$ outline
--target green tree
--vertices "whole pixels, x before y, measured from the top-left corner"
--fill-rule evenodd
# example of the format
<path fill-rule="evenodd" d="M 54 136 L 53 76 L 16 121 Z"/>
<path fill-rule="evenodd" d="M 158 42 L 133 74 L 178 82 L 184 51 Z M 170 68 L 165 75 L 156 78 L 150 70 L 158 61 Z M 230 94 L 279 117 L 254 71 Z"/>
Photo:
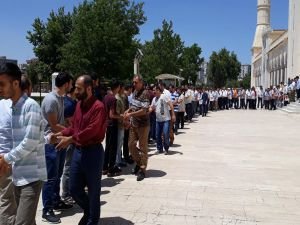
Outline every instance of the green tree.
<path fill-rule="evenodd" d="M 237 80 L 238 76 L 240 72 L 241 64 L 238 60 L 236 54 L 233 52 L 230 53 L 227 49 L 223 48 L 218 53 L 214 51 L 210 57 L 210 59 L 208 69 L 208 78 L 211 83 L 216 87 L 222 87 L 226 85 L 227 81 Z"/>
<path fill-rule="evenodd" d="M 152 41 L 146 41 L 142 48 L 144 55 L 141 64 L 141 72 L 145 79 L 149 81 L 154 81 L 155 76 L 164 73 L 174 74 L 178 74 L 180 70 L 180 56 L 183 54 L 184 44 L 181 39 L 180 35 L 176 34 L 173 29 L 173 25 L 172 21 L 168 22 L 165 19 L 162 23 L 162 28 L 156 29 L 154 32 L 154 37 Z"/>
<path fill-rule="evenodd" d="M 51 74 L 50 69 L 48 65 L 38 60 L 35 60 L 28 65 L 26 69 L 26 73 L 34 86 L 34 85 L 38 84 L 39 80 L 39 75 L 41 75 L 42 81 L 46 81 L 44 82 L 50 81 L 51 77 L 47 75 Z"/>
<path fill-rule="evenodd" d="M 181 74 L 183 78 L 185 78 L 186 81 L 190 81 L 189 80 L 194 84 L 195 84 L 198 76 L 198 72 L 200 71 L 200 67 L 202 63 L 204 60 L 204 58 L 200 57 L 202 51 L 200 47 L 196 44 L 194 44 L 190 47 L 185 47 L 183 51 L 182 55 L 180 58 L 181 68 L 182 70 Z"/>
<path fill-rule="evenodd" d="M 250 88 L 251 86 L 251 74 L 246 74 L 246 75 L 240 83 L 240 85 L 244 88 Z"/>
<path fill-rule="evenodd" d="M 69 42 L 62 48 L 63 58 L 59 66 L 65 70 L 70 70 L 75 74 L 86 72 L 94 72 L 106 78 L 114 77 L 125 78 L 132 74 L 133 60 L 136 52 L 137 42 L 134 38 L 139 32 L 139 26 L 145 23 L 146 19 L 144 15 L 143 7 L 143 3 L 135 3 L 129 0 L 94 0 L 92 1 L 85 1 L 76 8 L 73 17 L 74 27 Z"/>
<path fill-rule="evenodd" d="M 72 13 L 66 13 L 63 7 L 58 9 L 58 12 L 51 11 L 46 23 L 39 18 L 35 19 L 33 25 L 32 23 L 33 30 L 28 32 L 27 37 L 26 37 L 33 46 L 34 53 L 38 57 L 39 61 L 39 65 L 45 64 L 50 68 L 47 70 L 50 74 L 61 69 L 58 66 L 61 61 L 62 57 L 62 48 L 65 44 L 69 42 L 71 32 L 73 27 L 72 24 Z M 31 65 L 36 67 L 36 64 Z"/>

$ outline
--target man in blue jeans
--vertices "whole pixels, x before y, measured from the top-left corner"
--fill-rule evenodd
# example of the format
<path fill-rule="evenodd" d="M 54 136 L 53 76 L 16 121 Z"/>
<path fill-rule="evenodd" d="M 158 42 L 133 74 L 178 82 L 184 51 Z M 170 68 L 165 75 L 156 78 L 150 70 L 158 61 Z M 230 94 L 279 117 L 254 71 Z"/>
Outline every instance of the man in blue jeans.
<path fill-rule="evenodd" d="M 174 123 L 176 119 L 172 102 L 170 97 L 164 94 L 162 94 L 162 90 L 158 85 L 155 89 L 155 92 L 156 96 L 152 101 L 152 103 L 150 108 L 150 112 L 155 111 L 156 115 L 156 137 L 158 154 L 163 152 L 163 147 L 165 150 L 165 154 L 168 154 L 168 152 L 170 144 L 170 126 L 171 118 Z"/>
<path fill-rule="evenodd" d="M 79 101 L 77 104 L 72 125 L 61 132 L 51 136 L 51 142 L 60 142 L 56 147 L 58 150 L 62 150 L 71 144 L 75 146 L 70 173 L 70 191 L 72 196 L 75 201 L 83 210 L 84 214 L 78 224 L 81 225 L 98 225 L 100 214 L 100 204 L 101 178 L 104 155 L 104 151 L 101 143 L 104 140 L 106 128 L 106 113 L 103 103 L 96 99 L 93 95 L 93 82 L 91 77 L 87 75 L 83 75 L 78 78 L 75 85 L 75 93 L 76 97 Z M 88 189 L 88 193 L 85 192 L 86 185 Z"/>
<path fill-rule="evenodd" d="M 63 210 L 68 209 L 72 207 L 72 205 L 65 204 L 61 199 L 60 194 L 60 182 L 63 171 L 66 154 L 66 151 L 57 151 L 54 144 L 45 144 L 45 151 L 47 171 L 48 180 L 44 184 L 42 193 L 43 205 L 44 206 L 43 211 L 42 217 L 44 221 L 51 223 L 61 223 L 60 219 L 54 214 L 53 210 Z M 64 95 L 69 92 L 72 87 L 72 79 L 70 75 L 66 73 L 59 73 L 55 80 L 56 89 L 45 96 L 41 107 L 42 111 L 42 115 L 46 124 L 46 127 L 44 133 L 46 137 L 53 133 L 59 132 L 65 128 L 64 119 Z"/>

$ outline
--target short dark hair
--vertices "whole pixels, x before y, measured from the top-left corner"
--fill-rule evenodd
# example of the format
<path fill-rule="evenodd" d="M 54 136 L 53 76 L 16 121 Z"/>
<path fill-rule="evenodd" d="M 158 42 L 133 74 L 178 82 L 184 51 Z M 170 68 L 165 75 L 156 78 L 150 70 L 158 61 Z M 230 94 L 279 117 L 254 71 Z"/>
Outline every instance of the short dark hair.
<path fill-rule="evenodd" d="M 22 73 L 20 69 L 16 64 L 12 63 L 2 63 L 4 64 L 0 64 L 0 76 L 5 74 L 9 76 L 12 80 L 13 81 L 18 80 L 21 86 L 21 79 Z"/>
<path fill-rule="evenodd" d="M 118 80 L 114 79 L 111 81 L 110 88 L 111 86 L 111 90 L 115 90 L 116 88 L 120 87 L 120 82 Z"/>
<path fill-rule="evenodd" d="M 59 88 L 60 87 L 61 87 L 65 84 L 70 82 L 70 81 L 74 79 L 67 73 L 65 72 L 60 72 L 55 79 L 55 86 Z"/>
<path fill-rule="evenodd" d="M 161 87 L 158 85 L 156 85 L 155 88 L 155 90 L 158 90 L 162 93 L 163 92 Z"/>
<path fill-rule="evenodd" d="M 22 91 L 28 90 L 32 85 L 32 83 L 28 76 L 26 75 L 22 75 L 21 77 L 21 81 L 20 86 Z"/>

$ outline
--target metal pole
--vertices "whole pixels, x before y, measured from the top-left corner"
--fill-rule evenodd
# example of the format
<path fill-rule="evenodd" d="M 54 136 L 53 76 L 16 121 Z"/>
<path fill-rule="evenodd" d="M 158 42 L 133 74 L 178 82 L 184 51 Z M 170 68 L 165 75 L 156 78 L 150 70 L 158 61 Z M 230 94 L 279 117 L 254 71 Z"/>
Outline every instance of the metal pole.
<path fill-rule="evenodd" d="M 40 106 L 42 101 L 41 96 L 41 78 L 39 81 L 40 95 Z"/>

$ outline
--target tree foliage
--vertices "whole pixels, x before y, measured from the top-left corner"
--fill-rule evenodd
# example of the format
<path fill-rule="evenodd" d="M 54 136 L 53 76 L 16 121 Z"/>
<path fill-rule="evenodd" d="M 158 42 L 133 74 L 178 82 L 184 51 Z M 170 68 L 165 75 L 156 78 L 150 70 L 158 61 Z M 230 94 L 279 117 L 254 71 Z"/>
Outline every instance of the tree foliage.
<path fill-rule="evenodd" d="M 201 64 L 204 59 L 200 57 L 202 50 L 196 43 L 189 47 L 185 47 L 180 35 L 174 32 L 173 25 L 172 21 L 169 22 L 165 20 L 162 23 L 162 27 L 154 31 L 154 38 L 150 41 L 146 41 L 142 48 L 144 53 L 144 57 L 141 63 L 141 73 L 145 76 L 146 80 L 150 81 L 154 80 L 155 76 L 166 73 L 171 74 L 177 75 L 181 74 L 186 80 L 190 79 L 191 81 L 195 82 L 197 78 L 197 74 L 199 70 Z"/>
<path fill-rule="evenodd" d="M 208 69 L 208 78 L 211 83 L 216 87 L 221 87 L 225 86 L 228 81 L 237 80 L 241 68 L 241 64 L 238 60 L 236 54 L 233 52 L 230 53 L 227 49 L 223 48 L 218 53 L 214 51 L 210 57 L 210 59 Z"/>
<path fill-rule="evenodd" d="M 95 0 L 93 1 L 84 1 L 77 9 L 74 18 L 74 29 L 71 35 L 70 41 L 63 47 L 63 59 L 59 66 L 64 69 L 69 69 L 75 73 L 91 72 L 95 72 L 105 77 L 127 77 L 132 70 L 133 59 L 136 51 L 136 42 L 133 37 L 139 33 L 139 26 L 143 24 L 145 20 L 142 3 L 135 4 L 128 0 Z"/>
<path fill-rule="evenodd" d="M 125 77 L 132 74 L 133 61 L 137 46 L 137 41 L 134 37 L 139 33 L 139 28 L 146 20 L 143 9 L 143 3 L 135 3 L 130 0 L 86 0 L 77 7 L 75 7 L 72 13 L 65 13 L 64 9 L 60 8 L 57 13 L 52 11 L 49 16 L 46 24 L 40 18 L 36 18 L 33 24 L 33 30 L 28 32 L 27 38 L 34 48 L 34 51 L 40 62 L 50 66 L 50 73 L 61 70 L 69 71 L 76 75 L 85 72 L 92 72 L 100 74 L 104 77 Z"/>
<path fill-rule="evenodd" d="M 141 72 L 146 79 L 153 82 L 155 76 L 165 73 L 174 74 L 178 74 L 180 67 L 179 56 L 183 53 L 184 44 L 181 39 L 179 35 L 175 33 L 173 29 L 173 25 L 172 21 L 168 22 L 165 19 L 162 23 L 162 28 L 156 29 L 154 32 L 154 38 L 150 41 L 146 41 L 142 48 L 144 55 L 141 64 Z"/>
<path fill-rule="evenodd" d="M 194 44 L 190 47 L 185 47 L 183 51 L 182 55 L 180 59 L 181 63 L 181 74 L 183 78 L 185 78 L 186 81 L 190 81 L 194 84 L 195 84 L 197 79 L 199 70 L 201 65 L 204 60 L 204 58 L 200 57 L 202 51 L 200 47 L 196 44 Z"/>
<path fill-rule="evenodd" d="M 72 22 L 72 13 L 66 13 L 63 7 L 58 9 L 58 12 L 51 11 L 46 23 L 39 18 L 35 19 L 33 25 L 32 23 L 33 30 L 28 32 L 27 38 L 33 46 L 34 53 L 38 58 L 40 62 L 45 64 L 50 68 L 49 72 L 52 73 L 60 70 L 59 65 L 61 61 L 62 57 L 62 49 L 65 44 L 69 42 L 71 32 L 73 27 Z M 36 64 L 31 65 L 35 66 Z"/>

